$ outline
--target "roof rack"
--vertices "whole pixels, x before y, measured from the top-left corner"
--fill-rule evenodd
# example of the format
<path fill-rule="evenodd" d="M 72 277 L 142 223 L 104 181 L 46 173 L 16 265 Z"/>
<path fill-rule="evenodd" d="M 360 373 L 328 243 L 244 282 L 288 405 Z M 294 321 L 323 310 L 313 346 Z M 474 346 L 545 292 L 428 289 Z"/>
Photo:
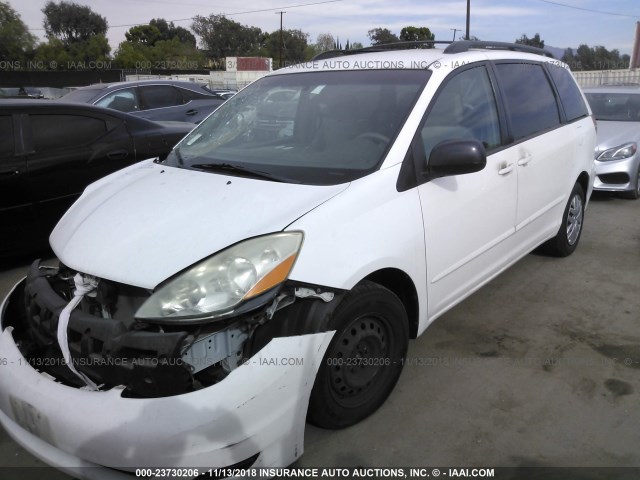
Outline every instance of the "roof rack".
<path fill-rule="evenodd" d="M 332 50 L 321 53 L 312 58 L 313 61 L 326 59 L 340 56 L 364 53 L 382 52 L 385 51 L 409 49 L 419 49 L 434 48 L 434 45 L 439 44 L 452 44 L 452 41 L 421 40 L 423 41 L 406 41 L 382 44 L 374 45 L 357 49 L 343 50 Z"/>
<path fill-rule="evenodd" d="M 332 50 L 320 53 L 311 59 L 314 61 L 348 55 L 406 49 L 434 48 L 435 45 L 442 44 L 448 45 L 444 50 L 445 54 L 463 53 L 473 49 L 507 50 L 544 55 L 551 58 L 555 58 L 551 53 L 543 49 L 522 44 L 504 42 L 482 41 L 478 40 L 446 41 L 425 40 L 421 41 L 406 41 L 375 45 L 359 49 L 343 50 Z"/>
<path fill-rule="evenodd" d="M 464 40 L 451 43 L 444 51 L 445 54 L 450 54 L 466 52 L 472 49 L 508 50 L 543 55 L 548 57 L 555 58 L 551 53 L 541 48 L 531 46 L 522 44 L 503 42 L 482 41 L 476 40 Z"/>

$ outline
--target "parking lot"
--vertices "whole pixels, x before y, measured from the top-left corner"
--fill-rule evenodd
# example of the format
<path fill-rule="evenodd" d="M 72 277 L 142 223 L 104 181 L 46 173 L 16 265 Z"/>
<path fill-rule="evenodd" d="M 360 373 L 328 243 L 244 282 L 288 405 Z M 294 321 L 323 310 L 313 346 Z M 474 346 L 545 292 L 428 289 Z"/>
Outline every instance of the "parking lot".
<path fill-rule="evenodd" d="M 327 431 L 307 426 L 305 454 L 298 462 L 298 466 L 374 466 L 446 466 L 455 467 L 542 466 L 640 466 L 640 417 L 637 410 L 640 403 L 640 296 L 637 289 L 640 282 L 640 203 L 601 193 L 591 198 L 580 246 L 574 255 L 561 260 L 532 253 L 431 325 L 422 337 L 411 343 L 407 363 L 395 391 L 379 411 L 356 426 L 340 431 Z M 0 432 L 0 467 L 44 466 Z M 0 293 L 3 297 L 26 270 L 26 262 L 1 268 Z M 50 470 L 45 478 L 68 478 Z"/>

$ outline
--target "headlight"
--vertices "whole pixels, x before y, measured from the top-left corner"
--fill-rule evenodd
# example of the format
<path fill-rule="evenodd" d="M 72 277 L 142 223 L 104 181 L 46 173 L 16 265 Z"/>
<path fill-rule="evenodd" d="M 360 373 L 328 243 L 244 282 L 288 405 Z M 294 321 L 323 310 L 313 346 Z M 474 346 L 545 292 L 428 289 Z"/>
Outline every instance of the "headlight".
<path fill-rule="evenodd" d="M 182 273 L 152 294 L 150 298 L 140 307 L 135 316 L 140 319 L 172 320 L 203 318 L 212 318 L 231 311 L 240 304 L 265 292 L 280 284 L 286 280 L 294 264 L 302 244 L 303 236 L 302 232 L 285 232 L 258 237 L 241 242 L 199 263 Z"/>
<path fill-rule="evenodd" d="M 602 161 L 607 161 L 618 160 L 628 158 L 632 156 L 636 153 L 637 149 L 637 145 L 635 142 L 631 142 L 607 150 L 601 153 L 596 159 Z"/>

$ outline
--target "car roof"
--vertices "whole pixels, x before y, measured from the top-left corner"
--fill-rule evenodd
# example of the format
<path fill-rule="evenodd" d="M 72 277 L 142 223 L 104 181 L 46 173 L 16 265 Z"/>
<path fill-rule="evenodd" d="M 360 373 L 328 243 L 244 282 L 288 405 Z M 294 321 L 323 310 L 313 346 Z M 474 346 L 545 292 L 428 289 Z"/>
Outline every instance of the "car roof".
<path fill-rule="evenodd" d="M 171 85 L 194 90 L 201 91 L 201 83 L 180 80 L 158 79 L 148 79 L 146 80 L 140 80 L 116 82 L 91 84 L 87 86 L 77 88 L 76 90 L 103 90 L 127 87 L 131 87 L 149 85 Z"/>
<path fill-rule="evenodd" d="M 89 104 L 78 103 L 74 102 L 69 102 L 62 100 L 34 99 L 0 99 L 0 109 L 25 109 L 29 108 L 48 109 L 64 109 L 83 110 L 104 113 L 111 113 L 115 110 L 107 109 Z M 123 112 L 114 111 L 119 114 Z"/>
<path fill-rule="evenodd" d="M 439 42 L 449 44 L 446 48 L 431 44 L 431 48 L 416 48 L 416 46 L 431 42 L 402 42 L 380 46 L 373 46 L 358 50 L 326 52 L 317 56 L 312 60 L 275 71 L 270 75 L 286 74 L 302 71 L 327 70 L 370 70 L 421 69 L 430 68 L 434 65 L 452 68 L 471 62 L 482 60 L 524 60 L 553 62 L 564 67 L 563 63 L 553 58 L 549 52 L 534 47 L 500 42 L 462 41 L 458 42 Z"/>
<path fill-rule="evenodd" d="M 67 102 L 58 100 L 36 99 L 0 99 L 0 109 L 6 110 L 29 109 L 37 108 L 40 109 L 61 109 L 65 108 L 77 110 L 84 110 L 104 113 L 105 112 L 111 112 L 111 110 L 107 110 L 93 105 L 71 102 Z"/>

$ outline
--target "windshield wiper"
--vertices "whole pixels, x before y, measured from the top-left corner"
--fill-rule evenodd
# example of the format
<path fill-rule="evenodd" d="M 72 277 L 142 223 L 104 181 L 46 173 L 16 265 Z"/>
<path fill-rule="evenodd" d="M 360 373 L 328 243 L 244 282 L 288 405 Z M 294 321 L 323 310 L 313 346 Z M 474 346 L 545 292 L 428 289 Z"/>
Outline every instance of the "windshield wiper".
<path fill-rule="evenodd" d="M 178 161 L 178 165 L 184 165 L 184 160 L 180 152 L 180 148 L 176 146 L 173 150 L 176 156 Z"/>
<path fill-rule="evenodd" d="M 239 175 L 255 178 L 264 179 L 272 181 L 287 183 L 299 183 L 301 182 L 288 178 L 282 177 L 263 171 L 254 169 L 239 165 L 227 163 L 208 163 L 204 164 L 194 164 L 190 166 L 194 168 L 213 171 L 218 171 L 241 174 Z"/>

